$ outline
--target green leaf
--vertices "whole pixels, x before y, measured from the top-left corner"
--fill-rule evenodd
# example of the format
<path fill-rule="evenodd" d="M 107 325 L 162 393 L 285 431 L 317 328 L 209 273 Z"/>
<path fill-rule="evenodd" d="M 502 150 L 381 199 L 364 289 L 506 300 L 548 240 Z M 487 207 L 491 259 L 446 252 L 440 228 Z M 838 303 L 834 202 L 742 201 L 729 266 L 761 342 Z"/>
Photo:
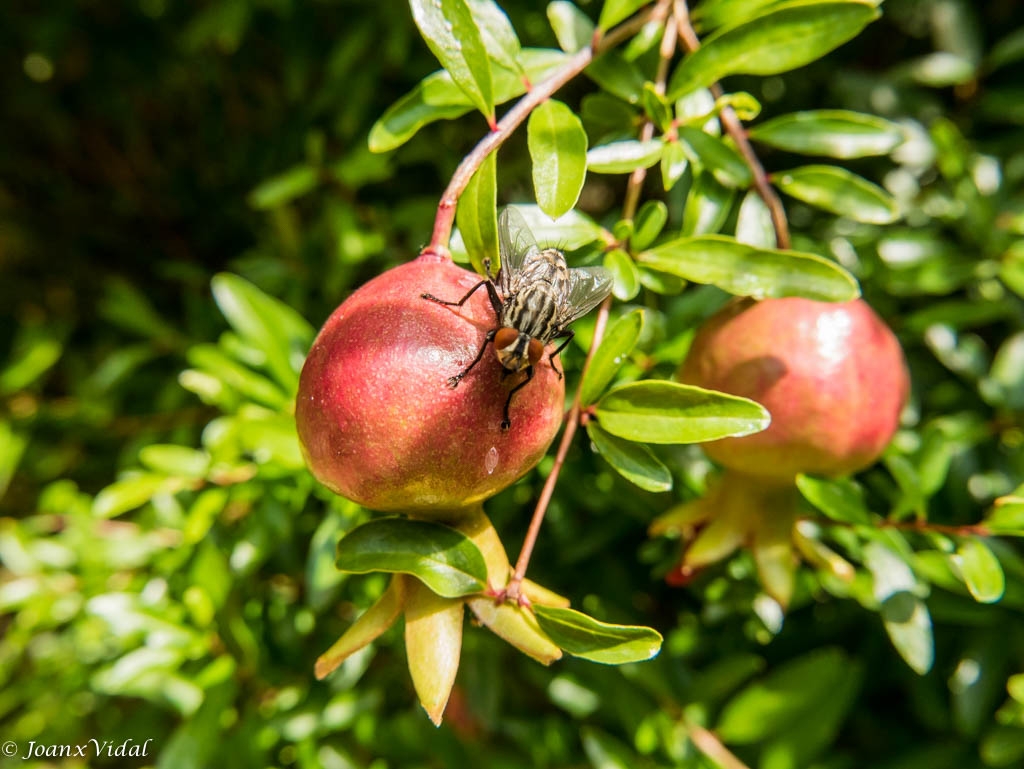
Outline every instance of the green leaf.
<path fill-rule="evenodd" d="M 611 50 L 598 57 L 586 68 L 585 73 L 606 91 L 632 104 L 639 103 L 646 79 L 639 68 L 616 51 Z M 591 44 L 596 29 L 587 15 L 571 3 L 564 0 L 556 0 L 547 5 L 547 16 L 561 48 L 566 52 L 573 53 Z"/>
<path fill-rule="evenodd" d="M 816 255 L 792 251 L 754 248 L 724 236 L 705 235 L 670 241 L 638 255 L 636 260 L 642 265 L 699 283 L 711 284 L 736 295 L 760 298 L 798 296 L 821 301 L 848 301 L 859 297 L 858 286 L 854 278 L 837 264 Z"/>
<path fill-rule="evenodd" d="M 465 0 L 409 0 L 414 20 L 429 48 L 454 81 L 469 98 L 473 105 L 482 112 L 490 124 L 494 124 L 495 106 L 490 63 L 482 38 Z"/>
<path fill-rule="evenodd" d="M 635 251 L 641 251 L 651 246 L 663 230 L 668 218 L 668 207 L 664 202 L 657 200 L 650 200 L 643 204 L 638 211 L 634 221 L 634 231 L 630 238 L 630 250 Z"/>
<path fill-rule="evenodd" d="M 603 4 L 599 18 L 598 28 L 605 32 L 620 22 L 626 19 L 644 6 L 648 4 L 651 0 L 608 0 Z"/>
<path fill-rule="evenodd" d="M 1021 726 L 996 724 L 982 738 L 979 749 L 980 756 L 988 767 L 1007 767 L 1020 766 L 1020 762 L 1024 759 L 1024 730 Z"/>
<path fill-rule="evenodd" d="M 60 358 L 64 349 L 62 342 L 54 336 L 52 330 L 44 326 L 21 326 L 18 330 L 8 360 L 0 370 L 0 394 L 10 394 L 29 387 L 46 373 Z"/>
<path fill-rule="evenodd" d="M 740 242 L 753 247 L 772 249 L 777 246 L 776 234 L 770 211 L 760 195 L 754 190 L 750 190 L 744 197 L 739 208 L 735 231 L 735 238 Z"/>
<path fill-rule="evenodd" d="M 628 253 L 621 249 L 614 249 L 606 254 L 603 265 L 611 273 L 613 280 L 613 287 L 612 292 L 615 297 L 623 301 L 630 301 L 638 294 L 640 287 L 639 273 L 635 263 Z"/>
<path fill-rule="evenodd" d="M 689 165 L 689 160 L 683 147 L 678 141 L 667 141 L 664 146 L 663 152 L 660 163 L 660 169 L 665 191 L 670 191 L 682 177 Z"/>
<path fill-rule="evenodd" d="M 671 100 L 702 87 L 707 87 L 727 76 L 735 74 L 764 75 L 779 74 L 808 64 L 856 36 L 869 23 L 880 16 L 880 12 L 872 2 L 851 0 L 843 2 L 807 2 L 798 0 L 775 9 L 764 15 L 723 31 L 707 39 L 701 48 L 683 60 L 670 79 L 667 96 Z"/>
<path fill-rule="evenodd" d="M 681 125 L 678 129 L 678 139 L 691 149 L 690 160 L 711 174 L 722 184 L 729 187 L 745 188 L 751 184 L 752 174 L 746 163 L 736 150 L 720 139 L 696 128 Z"/>
<path fill-rule="evenodd" d="M 819 649 L 784 663 L 737 693 L 723 709 L 715 731 L 722 740 L 731 744 L 751 744 L 774 737 L 777 733 L 807 718 L 813 718 L 814 711 L 830 698 L 834 690 L 844 679 L 850 660 L 844 652 L 838 649 L 828 647 Z"/>
<path fill-rule="evenodd" d="M 602 227 L 586 215 L 576 210 L 571 210 L 554 221 L 535 205 L 515 205 L 514 208 L 523 216 L 540 247 L 554 247 L 567 251 L 578 249 L 602 238 L 604 231 Z"/>
<path fill-rule="evenodd" d="M 772 183 L 786 194 L 822 209 L 861 222 L 875 224 L 886 224 L 896 221 L 900 217 L 899 209 L 894 199 L 880 187 L 845 169 L 835 166 L 816 165 L 802 167 L 772 174 Z"/>
<path fill-rule="evenodd" d="M 960 571 L 971 595 L 980 603 L 994 603 L 1001 599 L 1005 590 L 1005 577 L 1001 564 L 982 538 L 971 537 L 963 540 L 957 549 Z"/>
<path fill-rule="evenodd" d="M 891 641 L 899 654 L 910 667 L 920 675 L 924 675 L 931 669 L 934 659 L 934 643 L 930 613 L 922 600 L 910 592 L 898 592 L 886 599 L 881 608 L 881 617 Z"/>
<path fill-rule="evenodd" d="M 587 425 L 588 435 L 598 451 L 611 467 L 626 479 L 645 490 L 653 492 L 669 491 L 672 487 L 672 476 L 667 467 L 645 445 L 617 438 L 602 430 L 597 423 L 592 422 Z"/>
<path fill-rule="evenodd" d="M 471 262 L 477 273 L 484 273 L 484 260 L 489 258 L 497 263 L 498 247 L 497 218 L 497 197 L 496 164 L 497 152 L 488 155 L 471 179 L 458 203 L 456 221 Z"/>
<path fill-rule="evenodd" d="M 688 194 L 684 209 L 682 235 L 687 236 L 718 233 L 724 225 L 730 214 L 736 191 L 719 183 L 710 173 L 698 173 Z"/>
<path fill-rule="evenodd" d="M 320 178 L 320 169 L 302 163 L 264 181 L 251 191 L 248 197 L 248 204 L 254 208 L 262 210 L 279 207 L 311 191 L 318 185 Z"/>
<path fill-rule="evenodd" d="M 164 475 L 188 478 L 201 478 L 205 476 L 210 466 L 210 457 L 206 452 L 183 446 L 168 444 L 152 444 L 139 449 L 139 461 L 149 469 Z"/>
<path fill-rule="evenodd" d="M 293 309 L 281 301 L 266 294 L 245 279 L 229 273 L 221 273 L 212 278 L 211 285 L 215 301 L 229 323 L 244 340 L 261 351 L 266 357 L 266 367 L 277 381 L 291 393 L 297 388 L 298 378 L 305 356 L 315 334 L 314 329 Z"/>
<path fill-rule="evenodd" d="M 603 731 L 590 726 L 583 726 L 580 730 L 580 737 L 584 751 L 591 767 L 595 769 L 646 769 L 649 765 L 632 749 L 626 744 Z"/>
<path fill-rule="evenodd" d="M 887 154 L 904 142 L 904 132 L 899 125 L 872 115 L 843 110 L 816 110 L 793 113 L 780 116 L 748 129 L 751 138 L 769 146 L 795 153 L 847 159 Z"/>
<path fill-rule="evenodd" d="M 524 74 L 522 66 L 519 61 L 520 43 L 514 29 L 505 12 L 492 0 L 467 0 L 468 6 L 488 54 L 498 64 L 520 75 Z"/>
<path fill-rule="evenodd" d="M 766 428 L 770 421 L 769 413 L 759 404 L 744 398 L 661 380 L 650 380 L 621 386 L 610 391 L 598 402 L 596 413 L 600 426 L 609 433 L 633 441 L 661 444 L 696 443 L 751 434 Z"/>
<path fill-rule="evenodd" d="M 632 140 L 618 141 L 592 148 L 586 154 L 588 169 L 597 172 L 614 174 L 623 173 L 631 173 L 638 168 L 647 168 L 657 163 L 660 159 L 664 145 L 660 140 L 654 139 L 646 141 Z"/>
<path fill-rule="evenodd" d="M 552 218 L 558 218 L 574 207 L 582 189 L 587 169 L 587 135 L 579 118 L 563 103 L 550 98 L 534 110 L 530 116 L 527 129 L 529 150 L 533 166 L 532 175 L 537 202 L 541 209 Z"/>
<path fill-rule="evenodd" d="M 864 525 L 872 525 L 871 515 L 865 504 L 861 487 L 849 479 L 822 479 L 800 473 L 796 479 L 796 485 L 806 500 L 831 519 L 841 523 Z"/>
<path fill-rule="evenodd" d="M 0 500 L 8 488 L 28 444 L 28 438 L 20 432 L 15 431 L 8 421 L 0 419 Z"/>
<path fill-rule="evenodd" d="M 639 339 L 644 323 L 644 311 L 639 308 L 626 314 L 616 321 L 608 330 L 594 354 L 580 386 L 580 401 L 582 405 L 587 406 L 595 402 L 605 389 L 612 381 Z"/>
<path fill-rule="evenodd" d="M 486 588 L 487 571 L 483 556 L 474 543 L 463 534 L 449 527 L 430 522 L 400 518 L 386 518 L 368 522 L 350 531 L 338 544 L 337 565 L 342 571 L 360 573 L 378 571 L 410 574 L 418 578 L 438 595 L 451 598 L 480 592 Z"/>
<path fill-rule="evenodd" d="M 148 503 L 154 495 L 168 488 L 168 478 L 162 474 L 150 473 L 137 473 L 123 478 L 107 486 L 98 493 L 93 502 L 92 513 L 96 518 L 112 518 Z"/>
<path fill-rule="evenodd" d="M 995 534 L 1006 536 L 1024 536 L 1024 498 L 1017 497 L 999 499 L 984 520 L 984 524 L 988 530 Z"/>
<path fill-rule="evenodd" d="M 574 656 L 605 664 L 623 664 L 651 659 L 661 650 L 662 636 L 651 628 L 603 623 L 587 615 L 572 609 L 535 605 L 534 612 L 541 630 L 564 651 Z"/>

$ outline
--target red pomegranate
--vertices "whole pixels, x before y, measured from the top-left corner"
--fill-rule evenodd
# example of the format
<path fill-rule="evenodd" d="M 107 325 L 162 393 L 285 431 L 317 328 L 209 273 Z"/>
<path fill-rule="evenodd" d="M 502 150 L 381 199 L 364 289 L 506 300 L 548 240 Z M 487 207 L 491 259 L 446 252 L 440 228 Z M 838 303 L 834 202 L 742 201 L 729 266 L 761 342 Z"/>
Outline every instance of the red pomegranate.
<path fill-rule="evenodd" d="M 759 434 L 710 442 L 703 447 L 710 457 L 731 470 L 774 482 L 789 482 L 799 473 L 838 475 L 858 471 L 875 461 L 897 430 L 899 415 L 909 394 L 909 377 L 902 351 L 894 335 L 865 302 L 827 303 L 798 298 L 756 301 L 748 299 L 732 301 L 701 327 L 679 372 L 680 381 L 753 399 L 766 407 L 773 418 L 770 426 Z"/>
<path fill-rule="evenodd" d="M 384 273 L 358 289 L 332 313 L 314 342 L 301 374 L 296 410 L 298 434 L 307 463 L 316 478 L 337 493 L 369 508 L 443 517 L 496 494 L 532 468 L 545 453 L 561 424 L 565 387 L 545 357 L 535 368 L 535 378 L 513 396 L 510 412 L 511 428 L 502 431 L 503 409 L 510 389 L 522 380 L 522 374 L 506 375 L 491 347 L 455 389 L 448 386 L 447 379 L 463 370 L 473 360 L 496 321 L 484 290 L 479 290 L 460 308 L 446 307 L 420 298 L 424 292 L 454 301 L 462 298 L 481 278 L 441 257 L 426 255 Z"/>

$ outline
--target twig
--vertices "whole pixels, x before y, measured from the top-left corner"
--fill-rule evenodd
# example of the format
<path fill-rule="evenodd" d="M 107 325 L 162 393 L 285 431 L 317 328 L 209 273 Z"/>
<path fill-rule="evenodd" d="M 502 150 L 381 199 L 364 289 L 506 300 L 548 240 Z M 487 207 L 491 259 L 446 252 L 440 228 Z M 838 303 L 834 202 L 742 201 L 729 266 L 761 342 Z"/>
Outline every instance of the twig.
<path fill-rule="evenodd" d="M 500 147 L 533 110 L 581 72 L 598 56 L 616 46 L 631 36 L 659 12 L 665 13 L 663 6 L 659 5 L 626 21 L 602 36 L 597 31 L 592 42 L 572 55 L 562 68 L 545 80 L 533 86 L 498 122 L 496 128 L 480 141 L 458 166 L 438 205 L 431 241 L 422 252 L 450 258 L 448 247 L 458 201 L 472 177 L 489 155 Z"/>
<path fill-rule="evenodd" d="M 670 62 L 675 52 L 675 45 L 677 37 L 676 20 L 672 15 L 666 19 L 666 24 L 659 51 L 659 64 L 655 82 L 656 92 L 660 95 L 664 95 Z M 643 184 L 647 174 L 647 168 L 642 166 L 634 170 L 631 175 L 628 183 L 623 206 L 623 219 L 630 220 L 634 218 Z M 645 142 L 653 138 L 655 125 L 649 118 L 644 124 L 641 133 L 641 141 Z M 667 9 L 668 4 L 671 0 L 661 4 Z"/>
<path fill-rule="evenodd" d="M 554 463 L 542 489 L 510 581 L 498 599 L 523 603 L 524 596 L 520 595 L 520 587 L 525 576 L 540 529 L 567 454 L 580 421 L 581 409 L 580 390 L 578 389 L 571 408 L 567 416 L 564 430 L 556 454 Z M 601 305 L 596 318 L 592 341 L 581 374 L 585 376 L 595 352 L 603 336 L 609 315 L 612 297 L 608 296 Z"/>
<path fill-rule="evenodd" d="M 512 578 L 501 595 L 501 599 L 521 602 L 520 585 L 525 576 L 539 532 L 567 454 L 580 422 L 582 410 L 579 388 L 566 419 L 565 428 L 556 454 L 554 463 L 539 497 L 521 550 L 516 562 Z M 660 51 L 660 59 L 656 82 L 659 93 L 664 93 L 669 63 L 675 50 L 676 29 L 670 17 L 666 22 L 666 28 Z M 609 316 L 612 298 L 608 296 L 600 306 L 596 320 L 592 340 L 582 370 L 585 376 L 595 352 L 603 337 Z M 630 176 L 623 205 L 623 218 L 632 219 L 635 214 L 641 188 L 646 176 L 646 169 L 640 167 Z M 652 15 L 667 14 L 670 0 L 663 0 L 652 10 Z M 653 136 L 654 124 L 649 120 L 642 129 L 642 138 L 649 139 Z"/>
<path fill-rule="evenodd" d="M 749 767 L 727 748 L 714 733 L 703 727 L 685 720 L 683 725 L 694 745 L 705 755 L 724 769 L 749 769 Z"/>
<path fill-rule="evenodd" d="M 771 184 L 764 168 L 752 147 L 740 120 L 731 106 L 724 106 L 720 114 L 723 127 L 736 144 L 738 149 L 752 173 L 754 188 L 769 210 L 775 232 L 777 245 L 782 249 L 790 249 L 791 241 L 786 215 L 782 203 Z M 700 42 L 691 23 L 686 0 L 674 0 L 673 14 L 678 24 L 680 38 L 688 52 L 692 53 L 700 48 Z M 718 83 L 710 85 L 710 91 L 716 99 L 722 98 L 723 90 Z"/>
<path fill-rule="evenodd" d="M 898 521 L 887 519 L 881 519 L 871 524 L 860 524 L 852 522 L 804 516 L 797 520 L 821 525 L 836 526 L 852 529 L 867 525 L 880 529 L 892 529 L 923 533 L 929 532 L 961 537 L 972 536 L 993 536 L 997 533 L 992 531 L 983 523 L 956 525 L 940 524 L 921 519 L 905 521 Z"/>

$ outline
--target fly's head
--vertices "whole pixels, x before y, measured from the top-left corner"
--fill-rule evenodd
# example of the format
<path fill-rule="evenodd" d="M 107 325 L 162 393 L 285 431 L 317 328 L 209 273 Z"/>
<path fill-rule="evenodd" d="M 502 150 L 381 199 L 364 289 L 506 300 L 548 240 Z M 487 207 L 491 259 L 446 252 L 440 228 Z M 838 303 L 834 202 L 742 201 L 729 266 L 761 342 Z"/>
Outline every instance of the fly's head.
<path fill-rule="evenodd" d="M 510 327 L 501 327 L 495 334 L 493 341 L 498 360 L 506 370 L 513 373 L 523 371 L 539 362 L 544 352 L 544 346 L 541 341 Z"/>

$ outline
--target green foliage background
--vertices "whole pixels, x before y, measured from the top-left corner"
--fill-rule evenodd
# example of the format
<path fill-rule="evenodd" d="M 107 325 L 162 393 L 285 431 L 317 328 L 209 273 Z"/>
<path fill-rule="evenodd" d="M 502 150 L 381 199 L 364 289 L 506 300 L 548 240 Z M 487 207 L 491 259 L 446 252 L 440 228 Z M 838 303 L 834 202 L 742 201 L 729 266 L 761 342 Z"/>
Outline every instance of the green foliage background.
<path fill-rule="evenodd" d="M 402 1 L 255 0 L 15 3 L 0 9 L 0 554 L 0 739 L 51 744 L 154 739 L 148 763 L 162 767 L 713 766 L 690 739 L 710 727 L 749 765 L 764 767 L 997 767 L 1024 763 L 1024 561 L 1010 539 L 988 539 L 1006 588 L 995 604 L 975 602 L 952 566 L 963 539 L 932 532 L 900 552 L 934 625 L 934 663 L 920 676 L 894 651 L 870 593 L 885 571 L 852 536 L 835 535 L 849 557 L 867 565 L 848 589 L 805 566 L 797 599 L 783 623 L 767 609 L 744 553 L 680 590 L 662 584 L 679 544 L 645 537 L 646 525 L 674 502 L 701 494 L 707 467 L 693 448 L 658 449 L 677 483 L 672 495 L 639 492 L 578 441 L 552 504 L 530 575 L 603 619 L 653 625 L 667 637 L 661 656 L 649 663 L 615 668 L 566 659 L 544 669 L 482 630 L 467 628 L 456 702 L 436 730 L 416 705 L 395 629 L 323 682 L 313 680 L 312 663 L 384 588 L 383 576 L 344 576 L 334 569 L 335 541 L 368 513 L 315 485 L 296 450 L 290 413 L 297 368 L 315 329 L 354 286 L 415 254 L 428 239 L 439 195 L 459 160 L 487 130 L 479 115 L 431 124 L 393 154 L 371 155 L 366 134 L 386 108 L 437 67 Z M 1022 13 L 1014 1 L 889 0 L 881 20 L 831 56 L 787 76 L 729 80 L 764 103 L 766 117 L 801 109 L 848 108 L 901 121 L 912 138 L 890 158 L 848 161 L 846 166 L 888 187 L 905 212 L 896 226 L 863 226 L 787 201 L 797 244 L 840 259 L 902 340 L 916 384 L 907 422 L 884 461 L 856 481 L 872 510 L 892 519 L 927 519 L 947 527 L 973 524 L 1024 481 L 1024 95 Z M 723 292 L 704 288 L 649 302 L 653 330 L 642 341 L 636 368 L 669 377 L 696 323 L 723 302 Z M 547 463 L 486 507 L 514 553 Z M 512 203 L 533 198 L 524 130 L 501 152 L 499 198 Z M 579 207 L 610 229 L 619 212 L 626 176 L 591 175 Z M 543 7 L 511 1 L 505 6 L 524 45 L 556 47 Z M 581 77 L 558 95 L 582 114 L 593 144 L 604 128 L 580 103 L 595 87 Z M 664 194 L 655 177 L 644 196 L 667 199 L 671 228 L 678 229 L 688 187 Z M 1002 508 L 1007 533 L 1024 530 L 1019 502 Z M 770 171 L 795 165 L 785 152 L 765 153 Z M 585 347 L 568 350 L 566 370 L 578 373 Z"/>

